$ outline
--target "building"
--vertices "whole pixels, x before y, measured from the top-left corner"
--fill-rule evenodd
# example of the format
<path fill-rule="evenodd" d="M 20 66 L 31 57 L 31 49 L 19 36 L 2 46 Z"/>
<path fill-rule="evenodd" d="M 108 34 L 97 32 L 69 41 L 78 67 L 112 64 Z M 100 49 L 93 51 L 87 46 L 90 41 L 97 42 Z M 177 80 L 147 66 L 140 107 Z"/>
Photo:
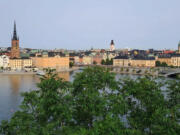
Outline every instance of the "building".
<path fill-rule="evenodd" d="M 27 58 L 23 58 L 22 60 L 22 64 L 23 68 L 28 68 L 32 67 L 32 59 Z"/>
<path fill-rule="evenodd" d="M 32 65 L 35 67 L 40 68 L 38 69 L 51 68 L 56 69 L 57 71 L 69 69 L 69 57 L 33 57 L 32 60 Z"/>
<path fill-rule="evenodd" d="M 96 55 L 92 57 L 92 62 L 97 64 L 100 65 L 103 59 L 103 56 L 99 55 Z"/>
<path fill-rule="evenodd" d="M 127 57 L 129 56 L 118 56 L 114 58 L 113 61 L 113 66 L 126 67 L 130 66 L 130 62 L 131 62 L 129 58 Z"/>
<path fill-rule="evenodd" d="M 153 57 L 143 57 L 141 56 L 140 58 L 140 56 L 132 58 L 131 59 L 127 56 L 118 56 L 114 58 L 113 61 L 113 66 L 128 67 L 128 66 L 137 67 L 155 67 L 155 58 Z"/>
<path fill-rule="evenodd" d="M 9 67 L 9 57 L 5 55 L 1 55 L 3 56 L 0 56 L 0 69 L 2 67 L 4 69 Z"/>
<path fill-rule="evenodd" d="M 111 40 L 110 49 L 110 51 L 114 51 L 115 49 L 115 45 L 113 40 Z"/>
<path fill-rule="evenodd" d="M 10 58 L 20 58 L 20 54 L 19 43 L 19 38 L 17 36 L 16 28 L 16 24 L 14 21 L 14 29 L 12 41 L 11 50 L 11 54 Z"/>
<path fill-rule="evenodd" d="M 157 61 L 159 61 L 161 63 L 165 63 L 169 66 L 173 65 L 172 64 L 171 55 L 167 54 L 161 54 L 163 55 L 159 55 L 157 59 Z"/>
<path fill-rule="evenodd" d="M 155 59 L 154 57 L 136 57 L 132 59 L 131 60 L 130 65 L 133 67 L 155 67 L 156 66 L 155 62 L 156 64 Z"/>
<path fill-rule="evenodd" d="M 22 70 L 23 68 L 23 64 L 22 59 L 21 59 L 13 58 L 15 59 L 10 59 L 9 62 L 9 66 L 11 70 Z"/>
<path fill-rule="evenodd" d="M 79 56 L 75 56 L 74 58 L 74 62 L 75 64 L 79 64 L 80 63 Z"/>
<path fill-rule="evenodd" d="M 9 62 L 9 66 L 11 70 L 21 70 L 25 68 L 32 67 L 32 59 L 27 59 L 29 58 L 24 59 L 20 59 L 14 58 L 15 59 L 10 59 Z"/>
<path fill-rule="evenodd" d="M 83 63 L 84 65 L 88 65 L 92 64 L 92 57 L 88 56 L 83 56 Z"/>
<path fill-rule="evenodd" d="M 180 54 L 176 54 L 171 57 L 171 62 L 172 66 L 179 67 L 180 67 Z"/>

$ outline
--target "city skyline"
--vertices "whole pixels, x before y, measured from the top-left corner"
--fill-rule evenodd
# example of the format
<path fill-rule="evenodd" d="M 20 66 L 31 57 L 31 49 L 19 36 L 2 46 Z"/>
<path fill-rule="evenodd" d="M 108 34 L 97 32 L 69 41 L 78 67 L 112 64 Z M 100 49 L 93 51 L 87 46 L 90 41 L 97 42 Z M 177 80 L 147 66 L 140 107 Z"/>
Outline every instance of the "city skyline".
<path fill-rule="evenodd" d="M 0 47 L 10 47 L 14 20 L 16 20 L 17 26 L 17 31 L 20 38 L 20 46 L 23 48 L 61 49 L 75 49 L 77 50 L 94 48 L 105 49 L 110 47 L 110 41 L 114 40 L 116 49 L 129 47 L 135 49 L 148 49 L 152 48 L 157 49 L 177 49 L 177 46 L 180 39 L 180 32 L 178 28 L 178 25 L 180 21 L 179 8 L 180 1 L 176 0 L 172 2 L 165 0 L 154 1 L 154 0 L 145 2 L 141 0 L 135 2 L 129 1 L 123 1 L 111 0 L 113 1 L 103 0 L 98 1 L 93 0 L 85 2 L 81 0 L 74 1 L 62 2 L 56 0 L 52 2 L 45 0 L 26 2 L 22 0 L 13 1 L 8 0 L 2 1 L 0 5 L 2 20 L 0 23 L 1 32 L 0 30 Z"/>

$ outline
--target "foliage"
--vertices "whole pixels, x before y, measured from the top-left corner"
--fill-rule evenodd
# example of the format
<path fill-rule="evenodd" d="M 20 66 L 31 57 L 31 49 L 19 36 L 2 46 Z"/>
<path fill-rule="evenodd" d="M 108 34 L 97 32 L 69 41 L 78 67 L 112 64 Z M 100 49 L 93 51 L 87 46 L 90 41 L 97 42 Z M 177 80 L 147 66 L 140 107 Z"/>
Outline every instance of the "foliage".
<path fill-rule="evenodd" d="M 93 61 L 93 64 L 96 65 L 98 63 L 95 61 Z"/>
<path fill-rule="evenodd" d="M 73 82 L 67 82 L 57 77 L 55 71 L 50 69 L 46 69 L 46 74 L 41 78 L 41 82 L 37 85 L 39 89 L 21 94 L 24 98 L 19 111 L 15 112 L 11 119 L 8 121 L 2 121 L 0 128 L 0 134 L 11 135 L 56 135 L 60 134 L 67 135 L 180 135 L 180 129 L 179 121 L 180 117 L 180 81 L 173 81 L 166 83 L 162 83 L 153 78 L 145 77 L 134 79 L 129 78 L 122 80 L 117 80 L 114 74 L 107 69 L 95 66 L 94 68 L 88 67 L 81 72 L 76 74 Z M 166 91 L 163 89 L 166 85 Z"/>
<path fill-rule="evenodd" d="M 166 62 L 162 62 L 162 64 L 160 61 L 156 61 L 156 67 L 167 67 L 168 66 Z"/>
<path fill-rule="evenodd" d="M 73 67 L 74 66 L 74 62 L 69 62 L 69 67 Z"/>
<path fill-rule="evenodd" d="M 101 63 L 103 65 L 113 65 L 113 59 L 111 59 L 107 58 L 106 60 L 102 60 Z"/>

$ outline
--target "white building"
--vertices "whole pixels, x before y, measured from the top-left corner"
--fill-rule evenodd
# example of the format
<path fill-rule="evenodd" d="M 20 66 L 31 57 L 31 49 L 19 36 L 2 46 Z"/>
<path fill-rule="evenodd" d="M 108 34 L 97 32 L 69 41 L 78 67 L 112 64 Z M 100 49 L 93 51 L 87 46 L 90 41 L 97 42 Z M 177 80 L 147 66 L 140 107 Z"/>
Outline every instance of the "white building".
<path fill-rule="evenodd" d="M 0 56 L 0 67 L 6 68 L 9 67 L 9 57 L 5 55 L 1 55 L 3 56 Z"/>

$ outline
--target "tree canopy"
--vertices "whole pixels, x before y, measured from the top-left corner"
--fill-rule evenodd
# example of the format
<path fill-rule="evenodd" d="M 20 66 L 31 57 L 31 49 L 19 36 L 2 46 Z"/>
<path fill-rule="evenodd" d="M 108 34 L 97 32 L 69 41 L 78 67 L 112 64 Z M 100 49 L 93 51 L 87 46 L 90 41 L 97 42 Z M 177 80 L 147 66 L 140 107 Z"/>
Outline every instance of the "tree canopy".
<path fill-rule="evenodd" d="M 19 111 L 15 112 L 11 119 L 8 121 L 2 121 L 0 128 L 0 134 L 11 135 L 91 135 L 180 135 L 180 82 L 175 80 L 170 82 L 162 82 L 153 78 L 145 77 L 140 77 L 136 79 L 131 79 L 129 78 L 121 80 L 117 80 L 116 75 L 107 69 L 99 67 L 88 67 L 81 72 L 76 74 L 73 82 L 67 82 L 57 77 L 57 76 L 54 70 L 48 69 L 46 74 L 41 78 L 41 82 L 37 86 L 37 90 L 23 93 L 22 95 L 24 99 L 20 107 Z"/>

